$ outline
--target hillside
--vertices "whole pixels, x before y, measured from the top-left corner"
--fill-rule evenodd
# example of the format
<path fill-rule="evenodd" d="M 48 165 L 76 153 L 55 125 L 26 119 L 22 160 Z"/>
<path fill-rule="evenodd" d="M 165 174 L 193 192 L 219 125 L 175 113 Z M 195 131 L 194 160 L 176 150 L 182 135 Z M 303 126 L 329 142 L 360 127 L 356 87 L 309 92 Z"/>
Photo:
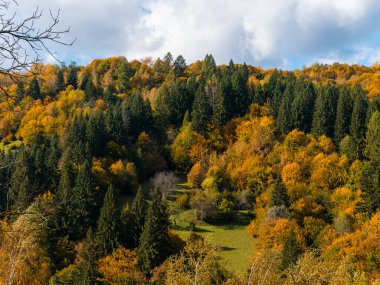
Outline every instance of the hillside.
<path fill-rule="evenodd" d="M 27 74 L 19 86 L 1 78 L 0 123 L 0 217 L 2 221 L 0 239 L 0 284 L 163 284 L 193 284 L 194 277 L 202 284 L 378 284 L 380 277 L 380 67 L 341 64 L 325 65 L 316 64 L 301 70 L 287 71 L 268 69 L 242 64 L 217 65 L 211 54 L 189 66 L 181 55 L 174 59 L 169 52 L 163 59 L 129 61 L 122 57 L 95 60 L 87 66 L 39 65 L 40 75 Z"/>

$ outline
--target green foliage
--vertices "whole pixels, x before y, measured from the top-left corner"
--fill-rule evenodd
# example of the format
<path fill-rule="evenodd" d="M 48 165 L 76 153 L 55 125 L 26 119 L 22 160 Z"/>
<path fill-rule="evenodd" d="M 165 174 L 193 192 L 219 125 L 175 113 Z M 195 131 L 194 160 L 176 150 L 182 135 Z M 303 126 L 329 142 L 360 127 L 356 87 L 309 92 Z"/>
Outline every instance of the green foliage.
<path fill-rule="evenodd" d="M 363 156 L 364 140 L 366 129 L 366 116 L 368 105 L 368 99 L 359 85 L 355 85 L 352 89 L 351 95 L 354 99 L 354 102 L 352 114 L 350 128 L 350 133 L 355 143 L 357 156 L 360 160 Z"/>
<path fill-rule="evenodd" d="M 69 67 L 68 69 L 68 73 L 66 82 L 66 86 L 70 86 L 70 85 L 75 89 L 79 88 L 78 87 L 78 83 L 77 68 L 75 64 L 76 63 L 72 63 Z"/>
<path fill-rule="evenodd" d="M 28 95 L 32 97 L 34 100 L 39 99 L 41 99 L 41 94 L 39 84 L 37 78 L 34 77 L 31 81 L 29 85 Z"/>
<path fill-rule="evenodd" d="M 352 98 L 347 87 L 343 86 L 345 87 L 340 88 L 339 93 L 339 97 L 337 107 L 337 112 L 335 124 L 335 131 L 334 135 L 335 137 L 335 141 L 339 143 L 343 140 L 345 136 L 349 134 L 350 130 L 349 130 L 351 119 L 353 104 Z"/>
<path fill-rule="evenodd" d="M 290 206 L 289 197 L 286 189 L 282 181 L 281 175 L 278 175 L 273 186 L 271 203 L 269 204 L 273 207 L 274 206 L 280 206 L 285 205 L 283 206 L 289 207 Z"/>
<path fill-rule="evenodd" d="M 282 250 L 281 265 L 284 270 L 290 266 L 295 265 L 301 253 L 301 249 L 299 244 L 297 240 L 295 232 L 291 230 L 286 238 L 284 245 L 283 252 Z"/>
<path fill-rule="evenodd" d="M 62 69 L 63 68 L 59 68 L 58 73 L 57 71 L 57 76 L 55 86 L 55 92 L 58 93 L 64 90 L 66 85 L 65 84 L 64 73 Z"/>
<path fill-rule="evenodd" d="M 144 197 L 143 191 L 141 187 L 140 187 L 134 199 L 131 209 L 129 217 L 129 225 L 128 223 L 129 228 L 124 230 L 127 231 L 127 230 L 131 232 L 132 240 L 132 247 L 137 247 L 139 240 L 144 228 L 145 221 L 146 221 L 148 205 Z"/>
<path fill-rule="evenodd" d="M 152 269 L 153 269 L 164 261 L 170 254 L 171 249 L 170 248 L 169 236 L 168 232 L 170 224 L 165 202 L 163 201 L 161 193 L 156 190 L 153 194 L 152 201 L 149 207 L 143 231 L 140 238 L 139 246 L 137 250 L 138 261 L 140 269 L 146 276 L 150 276 Z"/>
<path fill-rule="evenodd" d="M 106 193 L 104 197 L 103 205 L 100 211 L 100 215 L 97 224 L 96 232 L 95 237 L 97 252 L 100 257 L 104 257 L 112 253 L 119 243 L 119 219 L 119 213 L 116 207 L 115 202 L 116 197 L 112 185 L 111 185 Z"/>

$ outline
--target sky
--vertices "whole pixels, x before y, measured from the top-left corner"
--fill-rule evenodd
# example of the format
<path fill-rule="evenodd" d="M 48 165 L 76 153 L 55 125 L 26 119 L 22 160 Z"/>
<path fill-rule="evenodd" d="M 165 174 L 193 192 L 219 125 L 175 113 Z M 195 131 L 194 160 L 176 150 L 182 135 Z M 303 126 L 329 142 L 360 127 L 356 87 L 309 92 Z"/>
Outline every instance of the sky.
<path fill-rule="evenodd" d="M 174 58 L 182 54 L 188 64 L 204 58 L 206 54 L 212 54 L 218 64 L 226 64 L 231 58 L 236 63 L 245 63 L 268 68 L 274 67 L 291 70 L 316 63 L 327 63 L 340 62 L 370 65 L 380 60 L 380 0 L 375 0 L 17 0 L 18 6 L 13 5 L 9 12 L 16 11 L 19 17 L 30 15 L 37 6 L 45 12 L 38 25 L 42 26 L 49 23 L 49 8 L 54 13 L 60 10 L 60 28 L 70 27 L 70 33 L 63 38 L 68 42 L 77 39 L 71 47 L 50 45 L 60 59 L 68 63 L 74 61 L 80 65 L 89 64 L 93 59 L 123 55 L 129 60 L 140 59 L 150 56 L 154 59 L 162 57 L 170 51 Z M 44 55 L 46 62 L 52 62 L 52 57 Z"/>

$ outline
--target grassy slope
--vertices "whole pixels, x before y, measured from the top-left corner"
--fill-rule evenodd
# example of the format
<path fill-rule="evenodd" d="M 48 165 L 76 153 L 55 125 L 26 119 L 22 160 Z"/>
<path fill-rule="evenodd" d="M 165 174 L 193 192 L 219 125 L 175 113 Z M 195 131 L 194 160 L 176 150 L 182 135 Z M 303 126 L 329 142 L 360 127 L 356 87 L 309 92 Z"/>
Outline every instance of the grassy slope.
<path fill-rule="evenodd" d="M 217 247 L 223 266 L 227 269 L 238 274 L 244 274 L 249 264 L 250 258 L 252 255 L 252 247 L 255 240 L 247 234 L 247 226 L 251 218 L 246 212 L 239 212 L 235 218 L 231 220 L 211 224 L 203 223 L 198 223 L 195 228 L 196 232 L 204 237 L 212 244 Z M 177 185 L 177 189 L 170 199 L 169 206 L 171 210 L 171 218 L 174 230 L 182 239 L 187 240 L 190 234 L 189 225 L 194 219 L 194 213 L 190 210 L 175 210 L 174 204 L 175 198 L 179 195 L 188 191 L 194 191 L 187 186 L 185 175 L 179 175 L 180 181 Z M 146 182 L 141 185 L 144 192 L 148 193 L 151 188 L 150 182 Z M 128 196 L 120 200 L 124 202 L 128 202 L 130 206 L 134 197 Z"/>

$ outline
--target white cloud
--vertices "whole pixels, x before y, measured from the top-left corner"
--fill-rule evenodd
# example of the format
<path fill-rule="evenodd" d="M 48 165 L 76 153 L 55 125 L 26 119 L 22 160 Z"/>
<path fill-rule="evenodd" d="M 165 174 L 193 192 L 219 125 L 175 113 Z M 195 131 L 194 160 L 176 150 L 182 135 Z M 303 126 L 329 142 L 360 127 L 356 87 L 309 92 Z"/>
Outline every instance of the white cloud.
<path fill-rule="evenodd" d="M 61 8 L 63 25 L 70 24 L 72 28 L 71 34 L 77 38 L 76 44 L 68 50 L 58 46 L 58 51 L 65 57 L 73 57 L 87 61 L 95 57 L 101 57 L 124 54 L 129 58 L 154 57 L 162 56 L 169 50 L 174 55 L 183 54 L 189 63 L 201 58 L 211 52 L 219 63 L 227 63 L 231 57 L 236 61 L 268 66 L 291 67 L 298 58 L 307 62 L 315 60 L 327 61 L 336 58 L 342 61 L 356 60 L 367 63 L 376 58 L 380 51 L 376 42 L 380 40 L 376 35 L 380 27 L 380 2 L 376 0 L 203 0 L 107 0 L 100 1 L 88 0 L 22 0 L 23 12 L 31 11 L 32 7 L 38 5 L 55 9 Z"/>

